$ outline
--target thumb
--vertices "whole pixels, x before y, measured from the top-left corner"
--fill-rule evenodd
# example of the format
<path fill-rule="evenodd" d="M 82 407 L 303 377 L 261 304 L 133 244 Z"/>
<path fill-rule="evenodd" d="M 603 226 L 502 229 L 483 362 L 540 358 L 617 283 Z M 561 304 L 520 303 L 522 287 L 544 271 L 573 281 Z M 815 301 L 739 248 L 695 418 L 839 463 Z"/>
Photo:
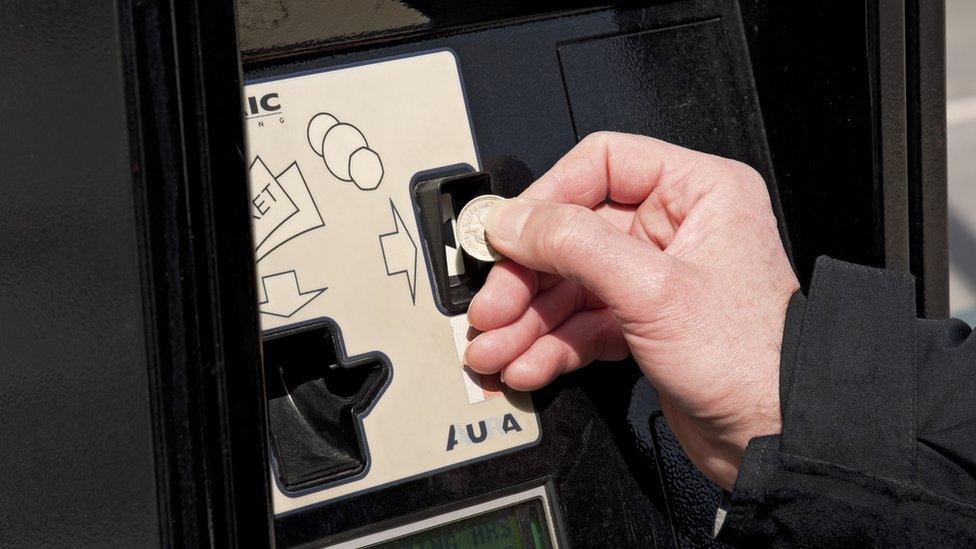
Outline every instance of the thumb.
<path fill-rule="evenodd" d="M 486 221 L 486 233 L 489 241 L 496 250 L 518 263 L 538 271 L 553 273 L 576 282 L 592 292 L 615 311 L 622 312 L 635 307 L 642 308 L 655 301 L 664 289 L 663 278 L 670 271 L 672 258 L 659 250 L 623 232 L 589 209 L 580 206 L 520 198 L 512 198 L 495 204 L 489 211 Z"/>

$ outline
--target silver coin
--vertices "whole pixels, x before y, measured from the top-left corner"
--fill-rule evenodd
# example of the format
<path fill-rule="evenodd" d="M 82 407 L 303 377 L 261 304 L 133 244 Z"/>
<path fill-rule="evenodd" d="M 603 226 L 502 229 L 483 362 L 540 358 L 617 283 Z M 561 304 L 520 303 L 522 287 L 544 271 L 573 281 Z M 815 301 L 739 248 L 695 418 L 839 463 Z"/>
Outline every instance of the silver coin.
<path fill-rule="evenodd" d="M 475 198 L 466 204 L 461 210 L 457 217 L 457 239 L 462 249 L 468 254 L 476 259 L 486 262 L 496 262 L 504 257 L 491 246 L 486 239 L 485 229 L 487 214 L 492 205 L 505 199 L 495 195 L 483 195 Z"/>

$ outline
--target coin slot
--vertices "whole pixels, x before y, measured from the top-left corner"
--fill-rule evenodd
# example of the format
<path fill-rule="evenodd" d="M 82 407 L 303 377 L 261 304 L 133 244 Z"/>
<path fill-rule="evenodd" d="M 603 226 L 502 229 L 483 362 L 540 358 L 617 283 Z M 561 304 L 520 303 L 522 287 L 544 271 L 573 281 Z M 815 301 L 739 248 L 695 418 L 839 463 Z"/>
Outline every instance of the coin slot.
<path fill-rule="evenodd" d="M 426 259 L 430 268 L 433 290 L 438 307 L 443 313 L 451 316 L 465 313 L 472 297 L 483 286 L 491 265 L 474 259 L 461 250 L 456 237 L 456 216 L 466 204 L 476 197 L 492 193 L 490 175 L 486 172 L 460 173 L 456 172 L 446 175 L 442 172 L 436 176 L 418 179 L 414 187 L 415 201 Z"/>

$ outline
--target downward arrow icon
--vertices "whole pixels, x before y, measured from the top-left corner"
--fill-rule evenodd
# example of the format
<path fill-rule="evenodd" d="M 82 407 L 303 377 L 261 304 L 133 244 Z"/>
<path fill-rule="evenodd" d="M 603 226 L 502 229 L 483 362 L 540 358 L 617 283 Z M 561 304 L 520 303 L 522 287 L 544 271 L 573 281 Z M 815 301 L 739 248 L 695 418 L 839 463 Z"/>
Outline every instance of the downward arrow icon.
<path fill-rule="evenodd" d="M 299 287 L 296 271 L 292 270 L 262 277 L 262 287 L 264 291 L 265 299 L 259 303 L 261 313 L 284 318 L 291 317 L 313 300 L 324 292 L 327 288 L 318 289 L 302 292 Z"/>

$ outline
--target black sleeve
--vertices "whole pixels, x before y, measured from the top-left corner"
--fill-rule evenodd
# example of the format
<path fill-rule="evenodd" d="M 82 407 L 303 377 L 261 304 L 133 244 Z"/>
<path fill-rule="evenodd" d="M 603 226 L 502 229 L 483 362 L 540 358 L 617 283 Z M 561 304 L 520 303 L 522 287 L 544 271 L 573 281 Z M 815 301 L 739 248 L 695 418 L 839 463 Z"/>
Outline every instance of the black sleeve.
<path fill-rule="evenodd" d="M 957 320 L 922 320 L 916 318 L 914 284 L 911 276 L 820 258 L 807 299 L 795 294 L 787 314 L 780 374 L 783 427 L 781 435 L 754 438 L 747 448 L 718 538 L 741 545 L 976 547 L 976 338 L 966 324 Z"/>

